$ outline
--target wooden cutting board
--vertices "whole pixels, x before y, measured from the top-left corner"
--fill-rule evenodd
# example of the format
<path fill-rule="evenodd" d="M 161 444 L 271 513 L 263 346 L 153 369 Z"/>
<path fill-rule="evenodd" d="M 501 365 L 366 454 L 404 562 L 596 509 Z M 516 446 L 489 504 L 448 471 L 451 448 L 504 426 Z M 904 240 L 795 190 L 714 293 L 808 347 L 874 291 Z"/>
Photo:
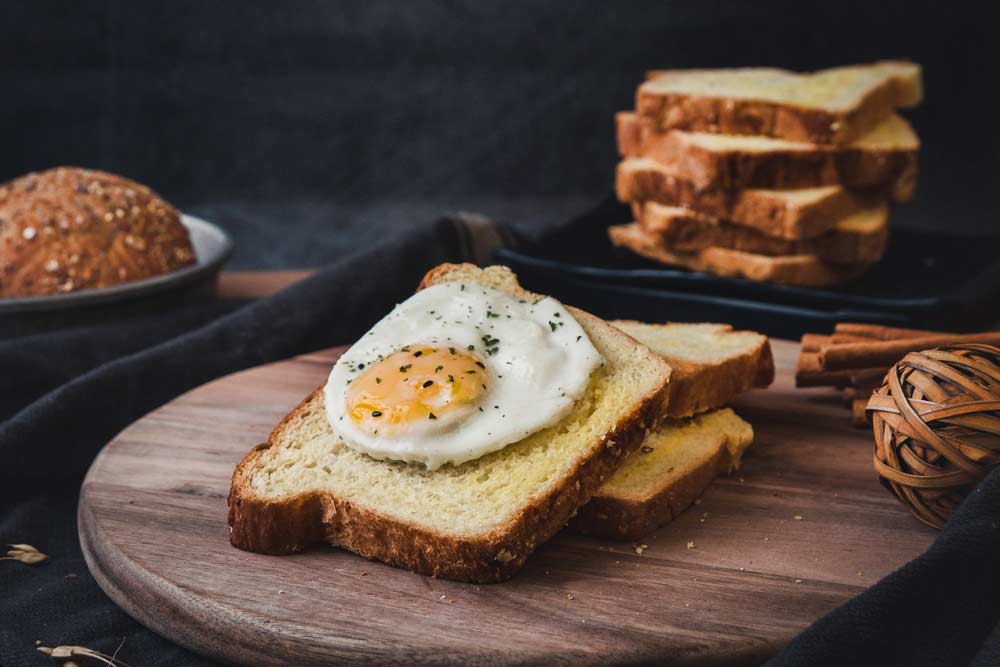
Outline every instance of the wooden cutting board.
<path fill-rule="evenodd" d="M 744 395 L 734 406 L 756 429 L 756 441 L 738 474 L 717 480 L 697 505 L 638 545 L 561 534 L 540 548 L 514 580 L 501 584 L 477 586 L 432 579 L 385 566 L 324 545 L 286 558 L 245 553 L 228 545 L 226 496 L 233 467 L 309 391 L 323 382 L 339 349 L 308 355 L 231 375 L 189 392 L 131 425 L 102 450 L 84 481 L 79 508 L 80 537 L 90 570 L 108 595 L 143 624 L 192 650 L 232 662 L 253 665 L 410 664 L 758 664 L 810 623 L 924 550 L 935 536 L 877 484 L 871 465 L 871 433 L 852 428 L 837 395 L 827 389 L 795 391 L 792 376 L 797 345 L 775 340 L 778 379 L 772 389 Z"/>

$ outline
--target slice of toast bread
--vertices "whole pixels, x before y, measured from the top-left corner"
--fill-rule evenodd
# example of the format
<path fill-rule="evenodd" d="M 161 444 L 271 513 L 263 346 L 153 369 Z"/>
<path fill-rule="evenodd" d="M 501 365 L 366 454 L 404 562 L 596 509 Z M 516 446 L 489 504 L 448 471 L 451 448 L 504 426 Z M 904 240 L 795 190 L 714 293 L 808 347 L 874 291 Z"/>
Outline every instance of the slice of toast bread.
<path fill-rule="evenodd" d="M 531 552 L 559 530 L 640 443 L 647 428 L 659 419 L 671 370 L 663 359 L 605 321 L 582 311 L 569 308 L 605 361 L 591 377 L 587 393 L 560 423 L 476 460 L 431 470 L 419 465 L 377 460 L 347 447 L 330 429 L 325 412 L 321 387 L 284 418 L 265 443 L 252 450 L 235 469 L 229 499 L 230 541 L 235 547 L 263 553 L 282 554 L 298 551 L 313 543 L 325 541 L 370 558 L 427 575 L 465 581 L 494 582 L 510 578 L 523 564 Z M 429 271 L 420 288 L 450 281 L 475 282 L 530 300 L 539 296 L 523 290 L 509 268 L 445 264 Z"/>
<path fill-rule="evenodd" d="M 608 232 L 612 244 L 629 250 L 648 259 L 664 264 L 717 275 L 796 286 L 821 287 L 841 284 L 861 275 L 870 265 L 837 265 L 825 262 L 815 255 L 801 254 L 774 257 L 718 247 L 711 247 L 697 253 L 685 254 L 672 252 L 664 248 L 658 240 L 645 233 L 637 222 L 609 227 Z"/>
<path fill-rule="evenodd" d="M 883 202 L 842 217 L 831 230 L 819 236 L 802 240 L 789 240 L 768 236 L 748 227 L 737 225 L 681 207 L 668 206 L 654 202 L 634 202 L 632 206 L 636 220 L 647 234 L 659 240 L 663 247 L 678 253 L 697 253 L 714 246 L 769 256 L 813 254 L 828 262 L 841 264 L 872 263 L 878 261 L 884 254 L 889 238 L 889 206 Z"/>
<path fill-rule="evenodd" d="M 893 113 L 869 132 L 851 143 L 839 146 L 796 142 L 759 136 L 729 135 L 673 130 L 658 133 L 651 121 L 633 112 L 618 112 L 615 117 L 618 148 L 623 157 L 647 157 L 673 168 L 680 177 L 693 183 L 698 190 L 761 188 L 788 189 L 840 185 L 850 188 L 877 188 L 887 192 L 894 201 L 909 201 L 915 192 L 918 170 L 919 139 L 907 121 Z"/>
<path fill-rule="evenodd" d="M 647 436 L 639 452 L 631 456 L 599 490 L 589 503 L 582 508 L 573 522 L 573 527 L 583 533 L 611 539 L 638 540 L 674 518 L 701 496 L 717 475 L 738 467 L 743 453 L 753 441 L 753 428 L 727 407 L 682 420 L 666 422 Z"/>
<path fill-rule="evenodd" d="M 915 106 L 922 100 L 922 76 L 919 64 L 901 61 L 884 61 L 870 64 L 834 68 L 811 73 L 800 73 L 770 68 L 703 69 L 654 71 L 637 89 L 636 108 L 639 114 L 649 118 L 660 131 L 673 128 L 724 134 L 760 135 L 821 144 L 844 144 L 863 136 L 897 109 Z"/>
<path fill-rule="evenodd" d="M 755 387 L 761 388 L 769 386 L 773 381 L 775 373 L 774 361 L 768 337 L 752 331 L 734 331 L 731 325 L 710 323 L 681 323 L 651 324 L 627 320 L 617 320 L 612 324 L 662 356 L 672 368 L 666 416 L 670 418 L 682 418 L 721 407 L 739 395 Z"/>
<path fill-rule="evenodd" d="M 871 206 L 869 198 L 835 185 L 793 190 L 756 189 L 734 190 L 698 190 L 693 183 L 680 177 L 675 170 L 649 158 L 627 158 L 620 162 L 616 170 L 616 194 L 621 202 L 653 201 L 672 206 L 682 206 L 718 218 L 755 229 L 766 235 L 787 239 L 803 239 L 817 236 L 831 230 L 841 218 Z"/>

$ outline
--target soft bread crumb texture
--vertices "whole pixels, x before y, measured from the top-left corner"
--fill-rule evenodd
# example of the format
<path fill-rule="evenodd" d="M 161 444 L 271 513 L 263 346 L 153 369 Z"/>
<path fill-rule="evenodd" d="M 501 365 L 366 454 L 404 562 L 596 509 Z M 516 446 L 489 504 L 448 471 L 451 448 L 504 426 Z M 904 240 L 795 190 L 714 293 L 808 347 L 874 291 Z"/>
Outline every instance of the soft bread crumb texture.
<path fill-rule="evenodd" d="M 604 366 L 592 374 L 588 391 L 564 421 L 501 450 L 461 465 L 429 470 L 420 465 L 375 460 L 348 447 L 334 435 L 327 421 L 320 393 L 272 433 L 271 446 L 255 461 L 249 488 L 259 499 L 276 501 L 311 492 L 325 492 L 403 524 L 422 527 L 438 534 L 460 537 L 478 537 L 512 525 L 527 505 L 564 485 L 582 463 L 610 445 L 622 415 L 632 414 L 643 401 L 662 390 L 669 369 L 665 362 L 606 323 L 586 313 L 569 308 L 605 360 Z M 528 298 L 536 296 L 520 288 L 510 270 L 496 266 L 481 270 L 471 267 L 465 272 L 451 268 L 444 279 L 478 282 Z"/>
<path fill-rule="evenodd" d="M 714 457 L 721 448 L 727 448 L 734 469 L 738 467 L 743 453 L 753 442 L 753 428 L 728 407 L 681 420 L 668 422 L 647 436 L 640 451 L 628 458 L 596 494 L 595 498 L 616 498 L 642 502 L 665 488 L 669 488 Z"/>
<path fill-rule="evenodd" d="M 798 142 L 764 136 L 715 134 L 704 132 L 685 133 L 685 139 L 709 150 L 755 152 L 784 151 L 813 152 L 819 150 L 830 150 L 830 147 L 804 142 Z M 872 130 L 842 149 L 877 150 L 913 150 L 919 147 L 919 139 L 907 121 L 898 115 L 893 114 L 882 121 Z"/>
<path fill-rule="evenodd" d="M 640 87 L 644 93 L 666 95 L 694 95 L 748 100 L 762 100 L 804 107 L 845 111 L 857 107 L 872 90 L 888 81 L 898 81 L 899 91 L 894 102 L 899 106 L 911 106 L 919 101 L 920 95 L 917 85 L 912 81 L 920 76 L 919 66 L 910 63 L 888 61 L 869 65 L 838 67 L 811 73 L 801 73 L 771 68 L 702 69 L 669 71 L 655 74 Z"/>
<path fill-rule="evenodd" d="M 734 331 L 730 325 L 715 323 L 673 323 L 666 325 L 658 325 L 626 320 L 613 321 L 615 326 L 647 346 L 660 355 L 688 362 L 709 365 L 720 364 L 760 347 L 767 341 L 766 337 L 759 333 L 748 331 Z"/>
<path fill-rule="evenodd" d="M 711 323 L 677 323 L 653 324 L 623 320 L 612 322 L 615 326 L 651 349 L 666 360 L 673 367 L 665 416 L 673 418 L 681 418 L 723 406 L 740 394 L 756 387 L 767 387 L 774 379 L 773 357 L 767 337 L 752 331 L 733 331 L 731 325 Z"/>

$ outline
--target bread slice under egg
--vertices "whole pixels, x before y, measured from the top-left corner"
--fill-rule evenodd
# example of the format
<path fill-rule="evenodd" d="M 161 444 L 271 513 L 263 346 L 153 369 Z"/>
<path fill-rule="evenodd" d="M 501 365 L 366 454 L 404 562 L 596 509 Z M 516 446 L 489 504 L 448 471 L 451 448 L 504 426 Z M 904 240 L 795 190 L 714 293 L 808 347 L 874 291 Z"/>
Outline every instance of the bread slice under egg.
<path fill-rule="evenodd" d="M 268 442 L 253 449 L 235 469 L 229 496 L 230 542 L 238 548 L 269 554 L 287 554 L 324 541 L 386 563 L 436 577 L 485 583 L 505 580 L 514 574 L 536 547 L 554 535 L 619 466 L 626 455 L 637 447 L 663 408 L 671 370 L 666 361 L 607 322 L 582 311 L 568 307 L 606 362 L 592 375 L 586 395 L 560 423 L 498 451 L 460 465 L 430 470 L 420 465 L 376 460 L 337 441 L 326 420 L 322 388 L 313 392 L 274 429 Z M 513 273 L 505 267 L 478 268 L 468 264 L 444 264 L 428 272 L 419 288 L 450 281 L 477 282 L 523 298 L 539 298 L 520 287 Z"/>

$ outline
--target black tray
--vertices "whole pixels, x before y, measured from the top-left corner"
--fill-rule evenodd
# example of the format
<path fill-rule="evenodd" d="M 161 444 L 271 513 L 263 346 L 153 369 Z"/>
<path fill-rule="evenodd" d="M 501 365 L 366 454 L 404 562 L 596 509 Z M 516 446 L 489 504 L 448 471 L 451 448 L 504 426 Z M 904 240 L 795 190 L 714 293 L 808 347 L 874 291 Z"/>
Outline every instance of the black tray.
<path fill-rule="evenodd" d="M 859 279 L 838 288 L 815 289 L 777 285 L 665 267 L 611 246 L 607 236 L 607 226 L 631 221 L 630 209 L 610 198 L 593 209 L 539 237 L 519 236 L 511 247 L 496 250 L 495 260 L 513 267 L 527 285 L 606 316 L 680 320 L 713 319 L 760 330 L 775 336 L 797 337 L 806 331 L 828 332 L 837 321 L 859 321 L 948 330 L 970 330 L 996 323 L 1000 301 L 1000 237 L 974 238 L 895 227 L 888 249 L 882 261 Z"/>

